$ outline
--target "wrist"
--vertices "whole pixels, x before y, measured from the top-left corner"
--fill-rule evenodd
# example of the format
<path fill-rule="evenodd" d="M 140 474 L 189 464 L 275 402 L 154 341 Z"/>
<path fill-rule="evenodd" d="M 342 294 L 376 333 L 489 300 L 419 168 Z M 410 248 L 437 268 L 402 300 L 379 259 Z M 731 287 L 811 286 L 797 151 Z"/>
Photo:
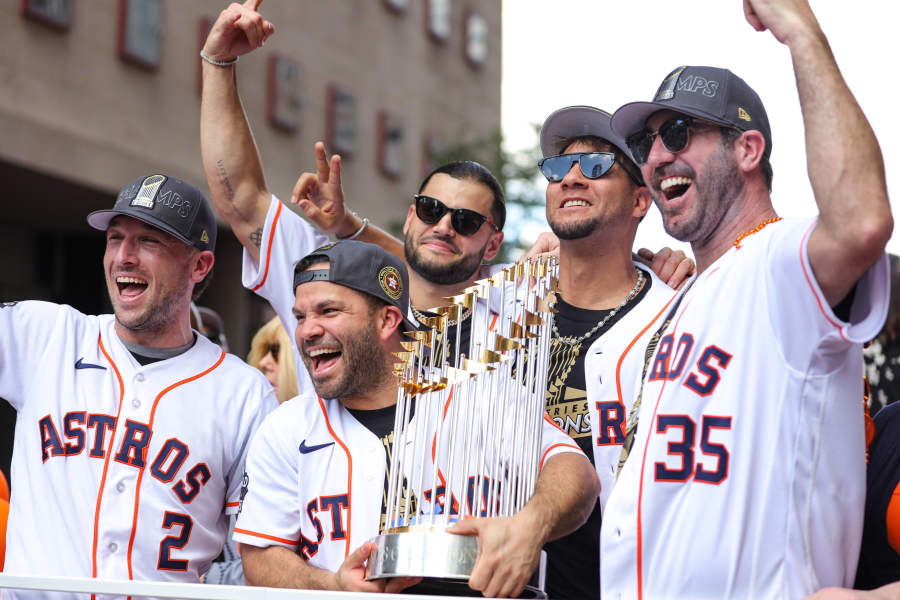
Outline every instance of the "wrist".
<path fill-rule="evenodd" d="M 239 59 L 239 56 L 227 57 L 223 57 L 213 56 L 206 52 L 203 48 L 200 52 L 200 56 L 203 61 L 209 64 L 217 67 L 226 68 L 231 66 L 237 63 Z"/>
<path fill-rule="evenodd" d="M 335 236 L 339 239 L 354 239 L 364 232 L 369 222 L 367 218 L 360 218 L 358 214 L 352 211 L 347 211 L 343 220 L 340 226 L 335 232 Z"/>

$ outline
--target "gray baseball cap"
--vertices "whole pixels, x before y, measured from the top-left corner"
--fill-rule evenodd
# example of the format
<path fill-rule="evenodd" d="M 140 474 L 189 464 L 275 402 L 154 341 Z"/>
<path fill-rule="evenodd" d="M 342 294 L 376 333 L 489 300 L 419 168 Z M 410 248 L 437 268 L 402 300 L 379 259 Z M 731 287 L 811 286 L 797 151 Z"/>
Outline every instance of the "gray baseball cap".
<path fill-rule="evenodd" d="M 87 222 L 96 229 L 104 231 L 108 228 L 111 220 L 119 215 L 130 216 L 168 233 L 187 244 L 202 250 L 214 251 L 217 231 L 215 215 L 208 201 L 199 189 L 181 180 L 161 174 L 153 174 L 137 178 L 122 188 L 112 209 L 91 212 L 87 217 Z"/>
<path fill-rule="evenodd" d="M 299 285 L 312 281 L 329 281 L 368 294 L 398 308 L 403 316 L 403 322 L 408 332 L 418 329 L 409 319 L 409 286 L 408 271 L 403 261 L 376 245 L 353 240 L 341 240 L 318 248 L 299 261 L 294 270 L 294 291 Z M 320 258 L 329 260 L 328 269 L 308 269 L 308 266 Z"/>
<path fill-rule="evenodd" d="M 624 138 L 614 132 L 610 125 L 611 115 L 603 110 L 591 106 L 577 105 L 559 109 L 550 114 L 542 125 L 540 135 L 540 145 L 543 158 L 561 154 L 565 149 L 562 145 L 571 138 L 586 136 L 592 136 L 604 139 L 621 151 L 628 159 L 633 160 Z"/>
<path fill-rule="evenodd" d="M 760 97 L 745 81 L 727 69 L 705 66 L 680 66 L 667 75 L 659 87 L 651 102 L 631 102 L 620 107 L 612 116 L 611 125 L 613 131 L 624 139 L 641 130 L 650 116 L 659 110 L 670 110 L 699 118 L 720 125 L 733 127 L 741 131 L 757 130 L 762 133 L 766 142 L 765 157 L 770 156 L 772 145 L 771 130 L 766 112 Z"/>

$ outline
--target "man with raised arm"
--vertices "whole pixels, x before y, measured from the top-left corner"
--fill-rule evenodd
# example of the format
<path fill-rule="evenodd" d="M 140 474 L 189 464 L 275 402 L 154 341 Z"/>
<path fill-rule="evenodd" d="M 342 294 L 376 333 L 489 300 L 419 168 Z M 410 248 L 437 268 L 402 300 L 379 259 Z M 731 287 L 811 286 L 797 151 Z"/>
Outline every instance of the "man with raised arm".
<path fill-rule="evenodd" d="M 691 244 L 699 269 L 656 330 L 657 345 L 649 348 L 638 398 L 628 420 L 620 477 L 606 506 L 601 537 L 603 598 L 798 598 L 825 586 L 852 585 L 860 546 L 865 488 L 865 455 L 861 345 L 879 332 L 888 306 L 888 265 L 884 249 L 893 227 L 880 149 L 872 130 L 840 74 L 825 37 L 805 0 L 744 0 L 745 17 L 756 30 L 768 30 L 791 51 L 805 128 L 809 178 L 820 214 L 814 218 L 783 220 L 775 213 L 770 194 L 772 136 L 763 102 L 747 83 L 726 69 L 702 66 L 678 67 L 664 79 L 652 101 L 627 103 L 613 114 L 612 130 L 626 138 L 670 235 Z"/>

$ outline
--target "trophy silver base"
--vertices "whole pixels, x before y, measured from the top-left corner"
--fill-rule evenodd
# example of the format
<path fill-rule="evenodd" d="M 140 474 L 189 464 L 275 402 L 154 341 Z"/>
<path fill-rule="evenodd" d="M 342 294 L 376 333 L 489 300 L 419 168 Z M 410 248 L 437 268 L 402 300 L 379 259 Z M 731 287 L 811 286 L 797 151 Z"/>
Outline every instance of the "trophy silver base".
<path fill-rule="evenodd" d="M 368 561 L 367 580 L 394 577 L 424 577 L 422 582 L 406 590 L 406 592 L 427 595 L 481 596 L 480 592 L 470 589 L 467 584 L 478 554 L 477 537 L 452 534 L 439 529 L 429 527 L 420 529 L 412 528 L 402 532 L 382 534 L 371 539 L 376 545 L 375 555 Z M 519 598 L 546 598 L 544 591 L 544 580 L 546 557 L 542 550 L 539 566 Z"/>

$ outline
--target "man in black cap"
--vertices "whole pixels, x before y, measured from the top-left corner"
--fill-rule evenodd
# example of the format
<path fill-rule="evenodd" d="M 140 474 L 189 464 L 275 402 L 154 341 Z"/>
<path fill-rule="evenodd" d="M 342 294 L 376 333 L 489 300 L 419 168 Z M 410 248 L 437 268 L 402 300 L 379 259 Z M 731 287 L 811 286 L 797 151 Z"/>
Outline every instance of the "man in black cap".
<path fill-rule="evenodd" d="M 374 546 L 369 540 L 378 533 L 385 517 L 386 471 L 394 429 L 398 382 L 393 375 L 394 353 L 402 351 L 403 331 L 415 328 L 407 318 L 409 281 L 405 264 L 398 258 L 375 245 L 354 241 L 340 241 L 318 249 L 297 263 L 294 280 L 296 291 L 294 313 L 298 321 L 296 339 L 316 392 L 303 394 L 282 404 L 264 423 L 252 445 L 247 461 L 247 490 L 235 531 L 235 539 L 240 542 L 245 574 L 251 585 L 356 591 L 398 591 L 413 581 L 366 581 L 364 567 Z M 545 420 L 541 443 L 542 467 L 534 495 L 515 517 L 468 520 L 453 531 L 479 537 L 479 557 L 468 583 L 489 597 L 518 595 L 535 569 L 542 543 L 571 531 L 583 521 L 594 502 L 598 487 L 589 463 L 567 436 Z"/>
<path fill-rule="evenodd" d="M 124 579 L 197 582 L 224 546 L 228 515 L 237 511 L 246 451 L 251 435 L 277 402 L 264 376 L 190 329 L 190 300 L 198 295 L 213 266 L 216 226 L 211 207 L 198 189 L 170 176 L 155 174 L 138 178 L 122 189 L 113 208 L 89 214 L 88 224 L 107 233 L 103 266 L 114 315 L 87 316 L 67 306 L 34 301 L 1 304 L 0 313 L 0 393 L 18 412 L 12 472 L 14 483 L 9 522 L 5 573 L 42 576 L 61 575 Z M 30 593 L 4 589 L 4 598 L 28 598 Z"/>
<path fill-rule="evenodd" d="M 819 211 L 818 218 L 783 220 L 776 215 L 770 195 L 772 136 L 763 103 L 747 83 L 726 69 L 690 66 L 676 68 L 662 82 L 652 102 L 627 103 L 612 116 L 613 131 L 626 138 L 670 235 L 691 244 L 699 271 L 669 310 L 647 351 L 640 391 L 628 420 L 618 480 L 607 505 L 601 535 L 602 597 L 701 597 L 799 598 L 824 586 L 852 585 L 859 551 L 865 491 L 865 454 L 861 344 L 878 334 L 887 312 L 889 283 L 885 246 L 893 227 L 882 159 L 875 136 L 839 71 L 822 30 L 807 3 L 794 0 L 744 0 L 745 16 L 755 30 L 768 30 L 791 51 L 806 133 L 808 173 Z"/>

